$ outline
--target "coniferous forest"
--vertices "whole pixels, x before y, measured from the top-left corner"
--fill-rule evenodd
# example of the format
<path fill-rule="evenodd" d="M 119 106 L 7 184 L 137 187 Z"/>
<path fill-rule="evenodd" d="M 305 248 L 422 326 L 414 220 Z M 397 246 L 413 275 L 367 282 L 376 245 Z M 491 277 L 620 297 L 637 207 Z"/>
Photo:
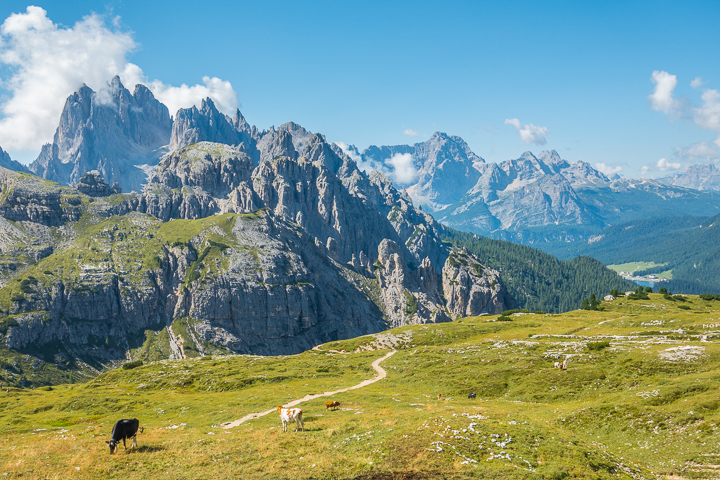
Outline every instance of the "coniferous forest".
<path fill-rule="evenodd" d="M 621 291 L 635 290 L 636 284 L 624 279 L 595 259 L 583 256 L 570 260 L 561 260 L 551 255 L 531 247 L 516 244 L 506 241 L 491 239 L 470 233 L 446 229 L 447 235 L 444 240 L 465 248 L 476 256 L 489 267 L 500 271 L 501 277 L 509 291 L 521 308 L 529 310 L 540 310 L 557 313 L 580 308 L 584 298 L 588 298 L 593 294 L 600 298 L 608 294 L 614 289 Z"/>

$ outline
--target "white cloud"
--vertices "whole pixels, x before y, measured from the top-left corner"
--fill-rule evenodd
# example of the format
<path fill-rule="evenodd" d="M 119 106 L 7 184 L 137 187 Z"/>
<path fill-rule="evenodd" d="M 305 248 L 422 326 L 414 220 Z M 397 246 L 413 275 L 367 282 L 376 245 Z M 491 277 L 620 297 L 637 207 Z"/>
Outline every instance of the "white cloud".
<path fill-rule="evenodd" d="M 537 126 L 533 124 L 523 124 L 516 118 L 504 120 L 505 125 L 512 125 L 520 135 L 522 142 L 528 144 L 544 145 L 548 142 L 545 137 L 550 131 L 545 127 Z"/>
<path fill-rule="evenodd" d="M 237 104 L 237 96 L 229 83 L 216 78 L 203 78 L 204 85 L 172 87 L 157 80 L 149 81 L 138 66 L 129 62 L 127 58 L 137 46 L 130 32 L 117 30 L 118 18 L 112 19 L 109 26 L 104 17 L 95 14 L 87 15 L 70 27 L 59 26 L 48 19 L 46 10 L 30 5 L 25 12 L 10 15 L 0 27 L 0 63 L 7 67 L 11 73 L 0 85 L 5 91 L 7 99 L 0 106 L 3 117 L 0 121 L 0 145 L 6 150 L 38 150 L 45 143 L 51 141 L 66 99 L 84 83 L 97 92 L 102 99 L 108 81 L 115 75 L 120 75 L 122 81 L 130 90 L 138 83 L 144 83 L 164 102 L 168 102 L 172 115 L 179 106 L 188 107 L 199 103 L 203 97 L 210 96 L 221 110 L 231 114 Z"/>
<path fill-rule="evenodd" d="M 720 133 L 720 92 L 717 90 L 706 89 L 701 96 L 703 103 L 698 107 L 694 109 L 694 120 L 697 125 L 704 129 L 714 131 Z M 720 146 L 720 136 L 715 142 Z"/>
<path fill-rule="evenodd" d="M 643 165 L 641 169 L 641 176 L 644 176 L 649 171 L 649 167 L 645 165 Z"/>
<path fill-rule="evenodd" d="M 648 97 L 654 110 L 663 112 L 669 115 L 675 115 L 692 119 L 696 125 L 703 129 L 718 133 L 714 143 L 720 148 L 720 91 L 712 89 L 704 89 L 701 96 L 702 102 L 698 107 L 691 106 L 687 99 L 677 99 L 672 96 L 677 83 L 677 77 L 664 71 L 653 71 L 652 76 L 653 81 L 656 85 L 652 94 Z M 702 77 L 697 77 L 689 84 L 694 88 L 698 88 L 704 84 Z"/>
<path fill-rule="evenodd" d="M 720 149 L 706 141 L 702 141 L 693 144 L 687 147 L 682 147 L 675 149 L 675 155 L 682 160 L 690 162 L 699 161 L 715 162 L 720 156 Z"/>
<path fill-rule="evenodd" d="M 595 163 L 595 168 L 600 172 L 607 176 L 611 176 L 617 174 L 624 169 L 620 166 L 612 166 L 605 163 Z"/>
<path fill-rule="evenodd" d="M 378 170 L 395 182 L 396 186 L 400 185 L 404 186 L 412 184 L 417 178 L 419 171 L 415 168 L 411 154 L 396 154 L 382 163 L 373 160 L 368 158 L 364 158 L 358 153 L 356 148 L 343 142 L 334 142 L 343 152 L 356 162 L 359 169 L 366 172 L 373 170 Z"/>
<path fill-rule="evenodd" d="M 405 185 L 413 183 L 417 178 L 418 172 L 413 163 L 412 155 L 408 153 L 404 154 L 394 154 L 391 158 L 386 160 L 385 164 L 393 168 L 389 176 L 400 184 L 405 184 Z"/>
<path fill-rule="evenodd" d="M 677 79 L 676 75 L 672 75 L 665 71 L 658 71 L 656 70 L 652 72 L 652 80 L 655 85 L 653 93 L 648 96 L 653 110 L 660 111 L 667 114 L 673 113 L 680 108 L 681 102 L 673 97 L 674 90 L 677 85 Z"/>
<path fill-rule="evenodd" d="M 683 166 L 679 163 L 675 163 L 669 162 L 664 158 L 662 158 L 657 162 L 656 167 L 658 168 L 662 171 L 673 170 L 677 170 L 681 168 Z"/>
<path fill-rule="evenodd" d="M 406 128 L 403 133 L 406 135 L 411 136 L 417 136 L 418 134 L 417 132 L 409 128 Z"/>
<path fill-rule="evenodd" d="M 221 112 L 232 115 L 239 106 L 237 95 L 229 81 L 224 81 L 216 77 L 211 77 L 205 76 L 202 78 L 204 85 L 196 85 L 190 86 L 183 84 L 179 87 L 167 85 L 158 80 L 150 82 L 148 86 L 152 91 L 156 98 L 167 106 L 172 116 L 181 108 L 186 108 L 193 105 L 199 106 L 203 98 L 210 97 Z"/>
<path fill-rule="evenodd" d="M 697 76 L 699 77 L 697 77 L 691 81 L 690 86 L 693 88 L 697 88 L 701 87 L 705 83 L 702 78 L 702 77 Z"/>

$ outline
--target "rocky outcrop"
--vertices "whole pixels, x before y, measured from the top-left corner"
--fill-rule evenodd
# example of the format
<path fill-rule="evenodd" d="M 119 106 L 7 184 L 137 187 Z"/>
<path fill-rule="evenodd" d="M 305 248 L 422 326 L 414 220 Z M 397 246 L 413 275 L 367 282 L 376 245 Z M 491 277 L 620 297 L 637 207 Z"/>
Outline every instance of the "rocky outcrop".
<path fill-rule="evenodd" d="M 52 144 L 44 146 L 38 158 L 29 166 L 32 172 L 47 179 L 66 185 L 76 184 L 86 172 L 97 170 L 110 183 L 118 182 L 123 191 L 140 190 L 145 180 L 147 166 L 154 166 L 164 152 L 163 148 L 170 142 L 171 121 L 167 108 L 155 99 L 148 88 L 138 84 L 132 94 L 121 83 L 119 77 L 115 77 L 106 87 L 96 92 L 85 85 L 67 99 Z"/>
<path fill-rule="evenodd" d="M 442 285 L 448 309 L 453 318 L 457 318 L 482 314 L 498 314 L 510 308 L 516 308 L 516 303 L 509 295 L 501 283 L 499 273 L 480 264 L 477 259 L 464 250 L 460 251 L 455 250 L 449 256 L 443 268 L 442 277 Z"/>
<path fill-rule="evenodd" d="M 393 241 L 386 239 L 380 243 L 378 250 L 378 258 L 375 264 L 383 302 L 387 316 L 393 327 L 419 323 L 451 321 L 445 310 L 444 304 L 437 280 L 438 274 L 428 258 L 424 259 L 419 268 L 411 270 L 406 262 L 402 249 Z"/>
<path fill-rule="evenodd" d="M 81 214 L 79 206 L 81 201 L 76 190 L 61 187 L 33 176 L 24 176 L 0 167 L 0 186 L 2 190 L 2 200 L 0 200 L 0 215 L 6 219 L 15 222 L 31 222 L 46 226 L 59 226 L 71 221 L 77 221 Z"/>
<path fill-rule="evenodd" d="M 117 182 L 114 183 L 112 187 L 106 183 L 99 171 L 94 170 L 86 173 L 81 177 L 79 181 L 75 186 L 78 191 L 86 195 L 94 197 L 102 197 L 121 193 L 122 191 Z"/>

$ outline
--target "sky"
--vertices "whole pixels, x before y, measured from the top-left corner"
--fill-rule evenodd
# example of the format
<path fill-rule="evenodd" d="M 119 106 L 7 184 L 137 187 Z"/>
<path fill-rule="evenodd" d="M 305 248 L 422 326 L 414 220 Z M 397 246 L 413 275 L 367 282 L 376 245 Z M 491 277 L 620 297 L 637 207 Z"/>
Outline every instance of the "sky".
<path fill-rule="evenodd" d="M 145 83 L 173 112 L 210 96 L 226 114 L 239 107 L 248 121 L 262 130 L 291 120 L 334 141 L 358 146 L 407 144 L 426 141 L 436 130 L 462 137 L 477 155 L 496 162 L 518 157 L 525 151 L 557 150 L 567 161 L 586 161 L 602 171 L 630 177 L 660 177 L 681 171 L 695 163 L 718 163 L 720 154 L 720 2 L 613 1 L 503 2 L 457 1 L 415 2 L 259 1 L 198 2 L 179 0 L 44 1 L 36 3 L 2 0 L 0 12 L 0 147 L 26 165 L 37 157 L 42 144 L 51 142 L 66 97 L 85 83 L 98 92 L 117 73 L 131 91 L 135 83 Z"/>

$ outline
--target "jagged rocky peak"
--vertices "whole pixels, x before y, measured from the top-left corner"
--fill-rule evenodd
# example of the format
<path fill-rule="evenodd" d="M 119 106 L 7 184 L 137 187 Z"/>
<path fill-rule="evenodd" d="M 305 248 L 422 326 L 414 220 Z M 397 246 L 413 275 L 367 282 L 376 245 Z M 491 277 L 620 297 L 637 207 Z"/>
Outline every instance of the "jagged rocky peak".
<path fill-rule="evenodd" d="M 415 173 L 413 177 L 398 182 L 399 187 L 408 187 L 408 192 L 416 204 L 426 207 L 432 211 L 438 210 L 459 200 L 465 192 L 475 184 L 485 166 L 484 160 L 472 152 L 462 138 L 437 131 L 429 140 L 412 145 L 386 146 L 371 146 L 362 152 L 363 161 L 386 170 L 386 162 L 397 155 L 410 155 Z"/>
<path fill-rule="evenodd" d="M 292 135 L 286 130 L 276 130 L 272 129 L 264 135 L 258 143 L 257 147 L 260 152 L 260 162 L 272 160 L 278 157 L 287 157 L 293 159 L 297 159 L 299 155 L 294 146 Z"/>
<path fill-rule="evenodd" d="M 114 194 L 120 194 L 122 191 L 117 181 L 112 186 L 112 187 L 105 182 L 100 172 L 96 170 L 84 173 L 75 187 L 78 191 L 89 196 L 96 197 L 102 197 Z"/>
<path fill-rule="evenodd" d="M 52 144 L 44 146 L 38 158 L 29 166 L 32 172 L 47 179 L 66 185 L 77 183 L 83 174 L 92 170 L 98 170 L 109 183 L 116 182 L 126 191 L 140 190 L 140 186 L 145 180 L 144 168 L 156 164 L 163 152 L 162 148 L 169 143 L 172 124 L 167 108 L 155 99 L 151 92 L 144 86 L 138 85 L 131 95 L 116 75 L 111 82 L 97 92 L 84 85 L 67 99 Z"/>
<path fill-rule="evenodd" d="M 22 172 L 29 173 L 29 169 L 20 163 L 16 161 L 11 159 L 10 155 L 6 152 L 0 147 L 0 167 L 15 171 L 19 171 Z"/>
<path fill-rule="evenodd" d="M 200 187 L 214 196 L 224 196 L 230 191 L 238 187 L 239 183 L 249 181 L 253 166 L 252 160 L 240 147 L 203 141 L 174 151 L 166 156 L 157 166 L 149 179 L 146 191 L 151 190 L 156 183 L 172 189 L 180 189 L 187 186 Z"/>
<path fill-rule="evenodd" d="M 235 145 L 242 143 L 240 134 L 233 124 L 233 120 L 218 110 L 210 98 L 201 100 L 201 105 L 199 109 L 195 106 L 178 110 L 175 116 L 170 144 L 170 150 L 181 148 L 201 141 L 205 141 Z"/>

